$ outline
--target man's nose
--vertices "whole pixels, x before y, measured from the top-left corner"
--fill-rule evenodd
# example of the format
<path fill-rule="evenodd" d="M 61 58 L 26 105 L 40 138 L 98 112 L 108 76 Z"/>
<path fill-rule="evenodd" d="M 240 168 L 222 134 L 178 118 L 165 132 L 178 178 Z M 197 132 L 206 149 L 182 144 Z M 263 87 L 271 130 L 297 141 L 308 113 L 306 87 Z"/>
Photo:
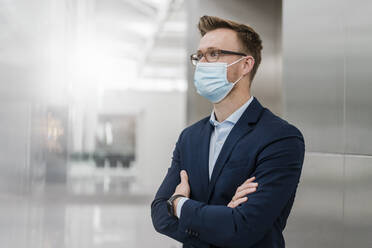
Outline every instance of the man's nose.
<path fill-rule="evenodd" d="M 198 61 L 201 62 L 207 62 L 207 59 L 206 61 L 205 56 L 202 56 L 200 60 Z"/>

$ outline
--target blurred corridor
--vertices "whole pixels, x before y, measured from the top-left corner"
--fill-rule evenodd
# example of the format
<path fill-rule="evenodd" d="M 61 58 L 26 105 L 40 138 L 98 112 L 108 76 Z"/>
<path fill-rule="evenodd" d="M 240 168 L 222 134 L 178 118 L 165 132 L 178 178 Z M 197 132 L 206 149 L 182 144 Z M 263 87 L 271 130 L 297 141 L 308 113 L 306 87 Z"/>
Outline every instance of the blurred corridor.
<path fill-rule="evenodd" d="M 263 60 L 253 84 L 253 95 L 273 112 L 294 124 L 304 133 L 306 144 L 306 153 L 303 172 L 293 209 L 285 230 L 286 246 L 290 248 L 303 247 L 372 247 L 372 104 L 372 83 L 369 66 L 372 55 L 372 3 L 364 0 L 320 1 L 235 0 L 229 1 L 213 0 L 0 0 L 0 243 L 2 247 L 21 248 L 102 248 L 183 247 L 179 243 L 157 233 L 152 226 L 150 215 L 150 204 L 170 164 L 173 149 L 178 136 L 185 127 L 210 114 L 213 106 L 196 93 L 193 83 L 193 69 L 188 58 L 197 48 L 200 37 L 196 25 L 200 16 L 207 14 L 244 22 L 254 27 L 261 35 L 263 42 Z"/>

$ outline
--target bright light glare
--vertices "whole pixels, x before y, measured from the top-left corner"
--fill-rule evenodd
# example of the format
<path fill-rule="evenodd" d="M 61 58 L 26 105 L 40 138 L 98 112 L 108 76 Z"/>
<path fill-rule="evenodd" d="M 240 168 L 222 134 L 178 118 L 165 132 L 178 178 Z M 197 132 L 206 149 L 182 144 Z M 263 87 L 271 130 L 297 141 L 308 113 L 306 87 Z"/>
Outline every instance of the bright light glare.
<path fill-rule="evenodd" d="M 114 55 L 116 50 L 117 51 L 121 50 L 119 48 L 103 42 L 96 38 L 93 37 L 89 38 L 81 39 L 77 44 L 75 59 L 76 66 L 74 68 L 74 76 L 80 85 L 89 87 L 103 85 L 112 81 L 124 80 L 129 81 L 133 81 L 138 77 L 137 72 L 137 65 L 135 60 L 128 58 L 120 58 Z M 123 81 L 124 85 L 127 82 Z"/>

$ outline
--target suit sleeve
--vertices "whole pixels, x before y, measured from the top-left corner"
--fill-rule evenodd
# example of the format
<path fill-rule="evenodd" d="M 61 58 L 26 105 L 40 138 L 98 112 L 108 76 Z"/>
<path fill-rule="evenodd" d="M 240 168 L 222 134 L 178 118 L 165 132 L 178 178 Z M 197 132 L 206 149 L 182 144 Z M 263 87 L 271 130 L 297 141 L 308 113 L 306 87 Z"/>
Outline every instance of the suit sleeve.
<path fill-rule="evenodd" d="M 180 165 L 181 161 L 180 154 L 180 149 L 182 141 L 183 131 L 180 136 L 177 142 L 173 153 L 171 166 L 168 169 L 167 173 L 156 194 L 154 199 L 151 204 L 151 216 L 153 225 L 156 231 L 167 236 L 176 240 L 182 243 L 189 243 L 197 245 L 200 247 L 207 247 L 207 244 L 190 236 L 184 231 L 182 231 L 178 228 L 179 224 L 179 219 L 174 216 L 169 216 L 167 208 L 166 202 L 173 194 L 178 184 L 181 182 L 180 177 L 181 166 Z"/>
<path fill-rule="evenodd" d="M 198 233 L 200 240 L 221 247 L 250 247 L 262 239 L 267 232 L 271 229 L 274 222 L 280 215 L 281 212 L 295 192 L 300 178 L 304 156 L 305 147 L 303 137 L 299 134 L 276 139 L 262 149 L 257 158 L 256 169 L 253 175 L 258 183 L 257 191 L 249 195 L 246 202 L 235 208 L 219 205 L 210 205 L 190 199 L 183 204 L 179 224 L 180 231 L 190 229 Z"/>

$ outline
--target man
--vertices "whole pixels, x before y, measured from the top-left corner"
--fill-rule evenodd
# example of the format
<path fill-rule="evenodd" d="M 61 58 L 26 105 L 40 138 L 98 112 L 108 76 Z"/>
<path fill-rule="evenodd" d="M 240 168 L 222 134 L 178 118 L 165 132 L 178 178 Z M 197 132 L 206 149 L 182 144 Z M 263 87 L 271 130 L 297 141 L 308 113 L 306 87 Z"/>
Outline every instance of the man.
<path fill-rule="evenodd" d="M 173 153 L 172 163 L 151 205 L 151 214 L 154 227 L 159 232 L 183 243 L 183 247 L 238 247 L 273 248 L 286 247 L 282 233 L 293 204 L 302 169 L 305 148 L 303 136 L 297 128 L 275 115 L 250 94 L 251 83 L 260 63 L 262 46 L 260 37 L 251 27 L 231 21 L 209 16 L 204 16 L 200 19 L 198 27 L 202 36 L 197 53 L 190 56 L 195 68 L 194 82 L 197 92 L 212 102 L 214 107 L 211 115 L 184 129 L 180 135 Z"/>

